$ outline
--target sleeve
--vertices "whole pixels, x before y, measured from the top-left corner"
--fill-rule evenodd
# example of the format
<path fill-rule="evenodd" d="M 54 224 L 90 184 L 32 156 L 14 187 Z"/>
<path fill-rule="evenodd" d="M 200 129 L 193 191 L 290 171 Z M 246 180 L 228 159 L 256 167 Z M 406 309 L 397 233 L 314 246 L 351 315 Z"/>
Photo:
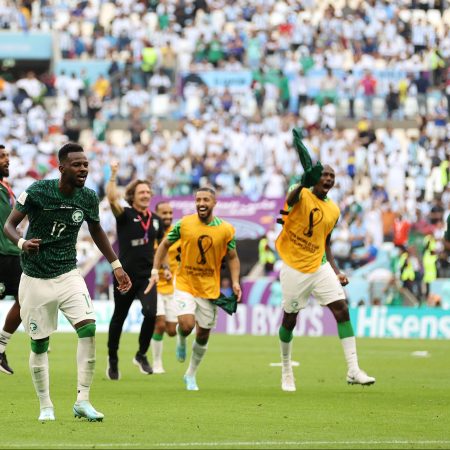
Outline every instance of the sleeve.
<path fill-rule="evenodd" d="M 172 230 L 168 233 L 167 238 L 169 241 L 169 242 L 173 243 L 177 241 L 181 238 L 181 224 L 182 220 L 180 219 L 181 220 L 177 221 Z"/>
<path fill-rule="evenodd" d="M 19 195 L 15 204 L 15 209 L 24 214 L 28 214 L 33 208 L 36 204 L 35 199 L 34 201 L 36 187 L 36 183 L 33 183 L 27 190 L 23 192 Z"/>
<path fill-rule="evenodd" d="M 236 249 L 236 248 L 235 229 L 231 226 L 230 227 L 230 232 L 231 238 L 228 242 L 227 245 L 227 249 L 228 251 Z"/>
<path fill-rule="evenodd" d="M 91 194 L 90 201 L 90 206 L 87 211 L 86 222 L 91 223 L 100 222 L 99 211 L 99 200 L 97 195 L 93 190 L 89 193 Z"/>

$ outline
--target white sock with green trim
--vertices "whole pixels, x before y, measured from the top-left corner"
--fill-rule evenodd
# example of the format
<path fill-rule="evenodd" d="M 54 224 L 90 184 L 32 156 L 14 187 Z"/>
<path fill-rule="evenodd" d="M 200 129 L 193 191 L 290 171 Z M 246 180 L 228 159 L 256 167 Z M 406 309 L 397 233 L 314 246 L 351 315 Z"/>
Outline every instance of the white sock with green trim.
<path fill-rule="evenodd" d="M 356 340 L 354 336 L 341 339 L 342 346 L 344 351 L 344 353 L 348 368 L 348 371 L 354 371 L 359 370 L 359 368 L 356 347 Z"/>
<path fill-rule="evenodd" d="M 53 407 L 50 397 L 49 390 L 49 373 L 48 352 L 37 354 L 32 351 L 30 352 L 29 365 L 32 379 L 35 389 L 37 395 L 39 399 L 40 404 L 40 408 Z"/>
<path fill-rule="evenodd" d="M 95 344 L 95 337 L 84 337 L 78 339 L 77 356 L 77 401 L 89 400 L 89 393 L 91 385 L 92 384 L 95 370 L 96 355 Z"/>
<path fill-rule="evenodd" d="M 191 376 L 195 376 L 199 365 L 202 360 L 207 349 L 207 345 L 199 345 L 195 339 L 192 346 L 192 353 L 188 369 L 186 373 L 186 375 Z"/>

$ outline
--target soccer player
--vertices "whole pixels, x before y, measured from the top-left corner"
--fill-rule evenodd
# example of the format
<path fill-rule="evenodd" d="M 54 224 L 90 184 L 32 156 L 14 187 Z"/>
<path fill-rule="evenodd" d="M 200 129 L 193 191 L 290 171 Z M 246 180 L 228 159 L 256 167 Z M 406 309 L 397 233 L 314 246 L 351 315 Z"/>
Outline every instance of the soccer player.
<path fill-rule="evenodd" d="M 11 188 L 4 178 L 9 177 L 9 153 L 3 145 L 0 145 L 0 299 L 5 295 L 11 295 L 15 298 L 15 302 L 9 311 L 6 317 L 3 329 L 0 333 L 0 371 L 10 375 L 14 373 L 13 369 L 9 366 L 5 351 L 7 345 L 12 335 L 17 329 L 21 322 L 20 313 L 20 308 L 18 300 L 18 290 L 20 278 L 22 271 L 20 264 L 20 250 L 7 239 L 3 232 L 3 227 L 15 203 L 15 197 Z"/>
<path fill-rule="evenodd" d="M 111 176 L 106 188 L 107 197 L 116 220 L 119 249 L 119 257 L 131 279 L 133 286 L 131 290 L 124 294 L 118 289 L 117 283 L 114 284 L 114 311 L 110 323 L 108 341 L 108 365 L 106 373 L 109 380 L 120 380 L 120 373 L 118 363 L 118 349 L 123 326 L 132 303 L 136 297 L 140 300 L 142 307 L 143 320 L 139 337 L 139 347 L 132 362 L 139 368 L 140 372 L 146 375 L 154 373 L 149 363 L 146 354 L 149 348 L 155 326 L 157 305 L 157 292 L 156 287 L 145 294 L 144 291 L 148 284 L 148 275 L 153 263 L 155 242 L 159 243 L 165 235 L 162 220 L 150 211 L 149 206 L 152 196 L 150 184 L 147 180 L 135 180 L 129 183 L 125 190 L 125 199 L 131 207 L 123 207 L 117 187 L 116 180 L 119 165 L 114 161 L 111 165 Z"/>
<path fill-rule="evenodd" d="M 193 343 L 190 363 L 184 377 L 187 390 L 192 391 L 199 390 L 196 380 L 197 369 L 207 349 L 207 345 L 211 329 L 215 327 L 217 320 L 217 306 L 211 301 L 218 298 L 220 294 L 220 271 L 223 258 L 227 256 L 228 264 L 230 271 L 233 291 L 239 302 L 241 298 L 241 288 L 239 283 L 240 263 L 236 249 L 235 231 L 232 225 L 214 215 L 213 211 L 216 204 L 216 195 L 214 189 L 203 187 L 196 191 L 195 200 L 197 213 L 185 216 L 178 221 L 159 246 L 155 255 L 151 276 L 147 290 L 151 289 L 159 280 L 159 270 L 169 249 L 174 243 L 179 242 L 181 253 L 181 261 L 176 273 L 174 299 L 176 303 L 178 320 L 177 339 L 177 357 L 180 362 L 184 361 L 186 357 L 186 339 L 197 324 L 196 337 Z"/>
<path fill-rule="evenodd" d="M 283 262 L 280 274 L 284 314 L 279 332 L 282 360 L 282 390 L 287 391 L 296 391 L 291 361 L 291 355 L 293 332 L 300 309 L 305 308 L 311 293 L 321 305 L 329 308 L 337 321 L 338 333 L 341 340 L 348 367 L 347 380 L 350 384 L 372 385 L 376 379 L 369 376 L 359 368 L 356 349 L 356 343 L 343 287 L 348 283 L 347 277 L 341 273 L 335 263 L 330 246 L 331 233 L 340 215 L 339 207 L 326 195 L 335 184 L 335 172 L 330 166 L 321 167 L 319 162 L 315 168 L 306 171 L 300 184 L 294 185 L 287 197 L 287 211 L 284 211 L 282 230 L 276 241 L 276 247 Z"/>
<path fill-rule="evenodd" d="M 84 186 L 88 172 L 88 161 L 82 147 L 74 143 L 67 143 L 58 151 L 60 179 L 37 181 L 19 196 L 13 210 L 7 220 L 4 229 L 6 235 L 22 251 L 21 260 L 23 271 L 19 287 L 19 298 L 23 323 L 31 338 L 31 350 L 29 362 L 32 379 L 40 404 L 39 421 L 55 420 L 54 410 L 49 391 L 49 367 L 48 356 L 49 336 L 57 329 L 58 309 L 62 312 L 78 333 L 77 362 L 77 399 L 73 407 L 74 417 L 84 417 L 91 421 L 101 421 L 104 415 L 94 409 L 89 400 L 89 395 L 95 368 L 95 334 L 96 328 L 94 307 L 84 280 L 76 266 L 76 244 L 78 233 L 83 221 L 87 221 L 90 234 L 94 242 L 112 266 L 120 291 L 125 292 L 131 288 L 131 283 L 109 242 L 99 220 L 99 202 L 96 193 Z M 25 239 L 20 237 L 16 228 L 27 215 L 29 220 L 29 228 Z"/>
<path fill-rule="evenodd" d="M 172 276 L 169 278 L 165 276 L 165 271 L 161 269 L 159 275 L 159 281 L 157 284 L 157 308 L 155 330 L 152 340 L 153 368 L 153 373 L 158 374 L 165 373 L 162 362 L 163 344 L 163 336 L 165 331 L 171 337 L 176 336 L 177 314 L 173 298 L 174 286 L 174 281 Z M 169 202 L 165 201 L 161 201 L 156 205 L 155 210 L 156 214 L 160 217 L 163 223 L 165 237 L 172 229 L 173 209 Z M 178 262 L 177 258 L 179 254 L 177 245 L 172 245 L 168 251 L 168 263 L 171 274 L 175 274 L 178 266 Z"/>

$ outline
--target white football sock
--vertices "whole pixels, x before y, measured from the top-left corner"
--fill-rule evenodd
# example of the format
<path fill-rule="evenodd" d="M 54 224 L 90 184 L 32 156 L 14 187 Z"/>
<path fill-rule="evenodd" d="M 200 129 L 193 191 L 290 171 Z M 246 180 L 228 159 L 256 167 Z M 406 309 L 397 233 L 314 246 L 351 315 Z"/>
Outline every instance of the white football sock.
<path fill-rule="evenodd" d="M 153 339 L 152 339 L 151 343 L 153 359 L 153 364 L 162 364 L 163 340 L 158 341 Z"/>
<path fill-rule="evenodd" d="M 198 344 L 196 340 L 194 340 L 192 347 L 192 354 L 190 360 L 190 362 L 186 375 L 191 376 L 195 376 L 199 365 L 205 354 L 207 349 L 207 345 L 201 346 L 203 345 Z"/>
<path fill-rule="evenodd" d="M 95 337 L 84 337 L 78 339 L 77 356 L 77 401 L 89 400 L 89 392 L 93 379 L 95 368 L 96 357 L 95 344 Z"/>
<path fill-rule="evenodd" d="M 5 349 L 12 335 L 12 334 L 9 333 L 3 330 L 1 331 L 0 332 L 0 353 L 4 353 L 5 351 Z"/>
<path fill-rule="evenodd" d="M 348 366 L 348 370 L 351 371 L 359 370 L 357 354 L 356 347 L 356 340 L 354 336 L 350 337 L 344 338 L 341 341 L 343 348 L 346 361 Z"/>
<path fill-rule="evenodd" d="M 39 354 L 37 354 L 32 351 L 30 352 L 29 365 L 31 374 L 36 393 L 39 399 L 40 404 L 40 408 L 53 407 L 50 397 L 49 392 L 49 373 L 48 354 L 47 352 Z"/>
<path fill-rule="evenodd" d="M 282 365 L 283 369 L 291 369 L 292 365 L 291 364 L 291 359 L 292 341 L 288 342 L 284 342 L 280 340 L 281 355 L 282 361 Z"/>

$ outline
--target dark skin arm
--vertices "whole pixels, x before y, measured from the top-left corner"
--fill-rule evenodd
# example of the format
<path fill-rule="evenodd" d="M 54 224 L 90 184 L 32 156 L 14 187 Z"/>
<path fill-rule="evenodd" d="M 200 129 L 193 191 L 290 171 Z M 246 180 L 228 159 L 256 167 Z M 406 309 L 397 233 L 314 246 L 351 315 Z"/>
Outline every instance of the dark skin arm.
<path fill-rule="evenodd" d="M 299 200 L 299 195 L 301 191 L 304 187 L 301 184 L 298 186 L 293 190 L 289 193 L 286 201 L 289 207 L 290 206 L 291 207 L 296 204 Z"/>
<path fill-rule="evenodd" d="M 326 239 L 326 243 L 325 247 L 326 255 L 327 259 L 337 276 L 341 285 L 343 286 L 348 285 L 349 281 L 346 275 L 340 272 L 339 268 L 338 268 L 331 250 L 331 234 L 329 234 Z"/>
<path fill-rule="evenodd" d="M 3 230 L 6 236 L 16 245 L 21 237 L 17 230 L 18 226 L 27 215 L 21 212 L 16 209 L 13 209 L 10 214 L 5 223 Z M 38 252 L 41 241 L 41 239 L 35 238 L 24 241 L 22 248 L 22 251 L 32 254 Z"/>
<path fill-rule="evenodd" d="M 101 252 L 110 263 L 118 259 L 117 255 L 112 248 L 106 234 L 100 224 L 100 222 L 93 222 L 88 224 L 89 232 L 94 242 Z M 130 289 L 132 284 L 127 273 L 123 270 L 122 266 L 114 270 L 114 275 L 116 279 L 119 284 L 118 289 L 121 292 L 126 292 Z"/>

